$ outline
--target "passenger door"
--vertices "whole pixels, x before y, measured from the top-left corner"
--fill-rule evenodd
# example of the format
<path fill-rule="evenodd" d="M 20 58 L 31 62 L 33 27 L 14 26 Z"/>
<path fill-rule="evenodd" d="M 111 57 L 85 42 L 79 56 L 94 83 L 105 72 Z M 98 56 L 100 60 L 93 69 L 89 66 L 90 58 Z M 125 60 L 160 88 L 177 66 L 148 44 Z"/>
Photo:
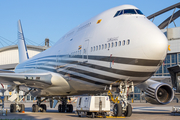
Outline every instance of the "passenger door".
<path fill-rule="evenodd" d="M 82 60 L 83 62 L 87 62 L 88 60 L 88 55 L 89 43 L 89 39 L 86 39 L 84 42 L 83 46 L 82 55 Z"/>

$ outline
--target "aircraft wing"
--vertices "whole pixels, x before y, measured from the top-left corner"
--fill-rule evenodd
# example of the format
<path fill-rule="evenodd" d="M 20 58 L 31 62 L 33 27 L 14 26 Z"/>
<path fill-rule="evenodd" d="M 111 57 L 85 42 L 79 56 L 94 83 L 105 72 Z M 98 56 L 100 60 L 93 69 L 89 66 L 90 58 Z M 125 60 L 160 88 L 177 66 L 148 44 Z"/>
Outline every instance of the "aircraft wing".
<path fill-rule="evenodd" d="M 171 79 L 171 76 L 152 76 L 150 79 L 157 81 L 168 79 Z"/>
<path fill-rule="evenodd" d="M 172 86 L 171 76 L 153 76 L 149 79 L 156 81 L 166 83 Z"/>
<path fill-rule="evenodd" d="M 0 69 L 0 73 L 14 73 L 14 71 L 6 70 Z"/>
<path fill-rule="evenodd" d="M 37 73 L 39 74 L 35 73 L 0 73 L 0 83 L 1 83 L 9 85 L 20 85 L 29 87 L 34 88 L 45 88 L 51 85 L 51 80 L 52 76 L 51 73 Z"/>

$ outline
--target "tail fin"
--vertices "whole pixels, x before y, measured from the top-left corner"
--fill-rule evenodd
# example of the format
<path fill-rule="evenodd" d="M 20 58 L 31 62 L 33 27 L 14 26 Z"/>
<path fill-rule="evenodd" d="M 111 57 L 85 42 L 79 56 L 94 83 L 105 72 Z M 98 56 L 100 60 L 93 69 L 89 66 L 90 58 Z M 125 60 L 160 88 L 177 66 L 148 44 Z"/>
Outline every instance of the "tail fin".
<path fill-rule="evenodd" d="M 28 58 L 29 60 L 29 58 L 26 45 L 24 36 L 21 24 L 21 22 L 19 19 L 18 24 L 18 43 L 19 57 L 19 63 L 21 63 L 27 60 Z"/>

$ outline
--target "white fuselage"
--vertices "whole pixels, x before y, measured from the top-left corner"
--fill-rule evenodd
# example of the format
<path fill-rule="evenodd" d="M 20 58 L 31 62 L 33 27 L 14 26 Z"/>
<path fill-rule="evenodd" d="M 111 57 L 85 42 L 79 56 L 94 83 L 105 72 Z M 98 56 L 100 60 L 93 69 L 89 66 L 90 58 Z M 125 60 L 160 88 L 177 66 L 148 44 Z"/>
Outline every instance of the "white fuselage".
<path fill-rule="evenodd" d="M 136 7 L 129 5 L 122 5 L 108 10 L 81 24 L 67 33 L 53 46 L 47 50 L 20 64 L 16 67 L 15 72 L 32 73 L 43 73 L 48 71 L 54 74 L 62 76 L 60 77 L 62 78 L 56 81 L 66 81 L 70 87 L 62 93 L 64 96 L 66 92 L 74 94 L 87 93 L 90 91 L 95 91 L 103 88 L 119 80 L 130 80 L 137 84 L 146 80 L 153 75 L 153 74 L 159 67 L 166 56 L 168 43 L 166 38 L 162 32 L 150 21 L 142 14 L 127 14 L 123 14 L 116 16 L 117 11 L 137 9 Z M 54 90 L 52 84 L 51 90 L 51 94 L 56 95 L 61 94 L 60 88 L 58 84 Z M 44 91 L 48 91 L 47 87 Z M 53 90 L 57 91 L 55 92 L 53 94 Z"/>

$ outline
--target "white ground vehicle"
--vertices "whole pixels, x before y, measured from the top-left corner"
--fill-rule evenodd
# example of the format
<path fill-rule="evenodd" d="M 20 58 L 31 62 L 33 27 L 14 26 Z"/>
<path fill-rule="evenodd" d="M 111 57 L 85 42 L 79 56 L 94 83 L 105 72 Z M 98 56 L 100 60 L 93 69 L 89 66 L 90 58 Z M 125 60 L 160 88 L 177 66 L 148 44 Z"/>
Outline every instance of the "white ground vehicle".
<path fill-rule="evenodd" d="M 79 117 L 81 117 L 84 112 L 87 116 L 91 116 L 93 118 L 100 115 L 101 116 L 106 117 L 108 111 L 109 113 L 110 111 L 110 101 L 108 96 L 82 96 L 78 98 L 76 107 L 76 111 Z"/>

